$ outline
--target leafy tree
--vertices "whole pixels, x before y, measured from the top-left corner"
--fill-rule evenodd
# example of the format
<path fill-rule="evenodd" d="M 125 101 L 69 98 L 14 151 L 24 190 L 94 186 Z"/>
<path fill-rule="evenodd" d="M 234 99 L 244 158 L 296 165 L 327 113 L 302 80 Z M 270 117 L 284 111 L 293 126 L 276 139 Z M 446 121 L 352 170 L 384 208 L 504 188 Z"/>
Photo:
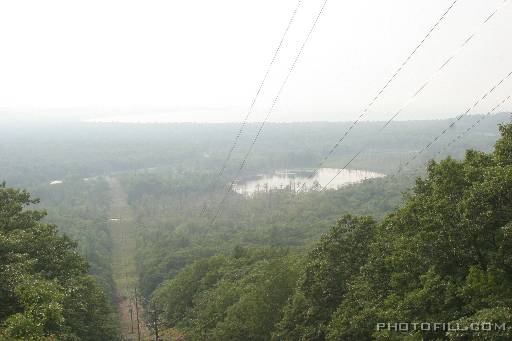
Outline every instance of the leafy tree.
<path fill-rule="evenodd" d="M 118 336 L 106 298 L 95 282 L 87 273 L 88 265 L 77 253 L 75 243 L 65 236 L 59 235 L 55 225 L 41 223 L 46 211 L 27 209 L 31 205 L 37 204 L 38 200 L 32 199 L 29 192 L 8 188 L 3 183 L 0 187 L 0 301 L 2 302 L 0 310 L 0 335 L 7 339 L 20 340 L 41 340 L 45 339 L 66 340 L 117 340 Z"/>
<path fill-rule="evenodd" d="M 283 307 L 293 292 L 297 278 L 296 266 L 293 260 L 286 257 L 258 264 L 254 270 L 240 283 L 241 291 L 239 300 L 228 308 L 224 320 L 218 323 L 213 332 L 212 340 L 269 340 L 276 323 L 281 319 Z"/>
<path fill-rule="evenodd" d="M 449 158 L 439 163 L 431 162 L 426 179 L 418 179 L 413 193 L 402 208 L 387 217 L 377 228 L 370 249 L 370 255 L 367 262 L 352 282 L 349 291 L 338 308 L 329 327 L 328 340 L 400 339 L 412 338 L 425 340 L 468 339 L 506 339 L 511 337 L 510 330 L 499 332 L 457 333 L 442 331 L 414 331 L 409 336 L 401 334 L 375 331 L 376 322 L 415 322 L 432 321 L 448 323 L 493 322 L 501 319 L 501 324 L 510 321 L 509 312 L 512 283 L 512 274 L 510 264 L 510 228 L 512 220 L 512 165 L 509 158 L 512 148 L 511 125 L 500 127 L 502 138 L 497 142 L 495 151 L 491 155 L 468 150 L 465 160 L 459 162 Z"/>
<path fill-rule="evenodd" d="M 280 323 L 279 330 L 273 337 L 277 340 L 320 340 L 324 338 L 325 328 L 331 318 L 332 313 L 336 310 L 347 291 L 350 279 L 359 272 L 360 267 L 365 263 L 368 253 L 368 244 L 372 239 L 375 222 L 370 217 L 359 217 L 346 216 L 339 220 L 336 226 L 331 229 L 330 233 L 323 236 L 317 247 L 309 253 L 305 260 L 305 268 L 294 297 L 286 308 L 284 318 Z"/>

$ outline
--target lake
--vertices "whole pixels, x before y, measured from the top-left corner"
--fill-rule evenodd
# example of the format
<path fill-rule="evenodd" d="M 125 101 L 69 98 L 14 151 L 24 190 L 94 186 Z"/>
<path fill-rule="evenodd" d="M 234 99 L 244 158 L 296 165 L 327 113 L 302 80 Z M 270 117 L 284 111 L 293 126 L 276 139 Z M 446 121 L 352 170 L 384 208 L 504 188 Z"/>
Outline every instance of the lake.
<path fill-rule="evenodd" d="M 261 191 L 265 191 L 269 189 L 287 189 L 297 191 L 302 187 L 306 190 L 310 190 L 314 188 L 321 188 L 327 184 L 340 170 L 335 168 L 322 168 L 313 176 L 313 170 L 279 170 L 270 175 L 259 175 L 252 179 L 241 182 L 235 189 L 237 193 L 249 195 Z M 352 184 L 360 183 L 367 179 L 380 178 L 386 175 L 370 171 L 358 170 L 341 170 L 341 173 L 326 187 L 329 189 L 337 189 L 344 186 Z"/>

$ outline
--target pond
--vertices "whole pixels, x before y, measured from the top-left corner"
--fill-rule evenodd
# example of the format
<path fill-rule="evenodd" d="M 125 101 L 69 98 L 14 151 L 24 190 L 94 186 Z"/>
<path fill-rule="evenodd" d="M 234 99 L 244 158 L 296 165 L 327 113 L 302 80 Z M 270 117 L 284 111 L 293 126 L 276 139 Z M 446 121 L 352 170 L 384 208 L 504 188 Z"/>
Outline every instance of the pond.
<path fill-rule="evenodd" d="M 261 191 L 266 191 L 269 189 L 285 189 L 297 191 L 303 187 L 304 190 L 308 190 L 322 188 L 339 172 L 341 173 L 326 187 L 329 189 L 337 189 L 344 186 L 352 184 L 360 183 L 367 179 L 384 177 L 384 174 L 362 170 L 342 170 L 334 168 L 321 168 L 314 175 L 313 170 L 279 170 L 270 175 L 259 175 L 251 179 L 239 183 L 235 189 L 237 193 L 248 195 Z"/>

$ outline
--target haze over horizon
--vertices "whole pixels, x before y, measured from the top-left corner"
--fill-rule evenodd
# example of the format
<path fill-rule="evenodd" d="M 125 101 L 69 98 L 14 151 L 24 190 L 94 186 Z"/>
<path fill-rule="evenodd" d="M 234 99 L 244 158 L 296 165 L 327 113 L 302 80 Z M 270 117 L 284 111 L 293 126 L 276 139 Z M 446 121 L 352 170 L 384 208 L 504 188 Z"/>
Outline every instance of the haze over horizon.
<path fill-rule="evenodd" d="M 203 120 L 199 119 L 193 120 L 189 119 L 190 115 L 175 115 L 180 112 L 171 113 L 160 113 L 153 111 L 146 113 L 120 113 L 114 110 L 118 114 L 110 114 L 104 111 L 96 114 L 92 113 L 86 114 L 90 111 L 82 111 L 74 109 L 45 110 L 43 113 L 38 113 L 26 111 L 9 114 L 0 110 L 0 122 L 45 122 L 50 121 L 56 123 L 73 122 L 96 123 L 136 123 L 145 124 L 186 123 L 209 124 L 240 124 L 242 115 L 238 112 L 232 111 L 230 115 L 215 116 L 218 120 Z M 319 123 L 323 122 L 344 123 L 344 122 L 351 123 L 353 120 L 340 118 L 340 119 L 312 119 L 294 120 L 290 116 L 291 120 L 269 120 L 268 123 Z M 398 118 L 393 121 L 397 122 L 454 119 L 458 114 L 454 113 L 441 117 L 408 117 Z M 372 119 L 364 119 L 360 122 L 382 122 L 387 121 L 382 117 L 375 117 Z M 472 116 L 485 115 L 485 112 L 475 112 L 467 116 Z M 510 111 L 498 111 L 492 115 L 506 114 L 510 114 Z M 248 124 L 255 123 L 260 123 L 260 121 L 251 120 Z M 209 111 L 204 109 L 203 113 Z"/>
<path fill-rule="evenodd" d="M 60 0 L 41 2 L 31 0 L 24 2 L 7 2 L 0 5 L 0 29 L 8 34 L 0 37 L 3 52 L 0 57 L 0 117 L 91 119 L 126 121 L 212 122 L 241 122 L 246 113 L 296 4 L 296 0 L 247 2 L 224 0 L 215 3 L 197 0 L 187 2 L 93 1 L 81 4 Z M 383 2 L 329 2 L 270 119 L 274 122 L 319 121 L 353 121 L 452 2 L 448 0 L 421 1 L 397 0 L 392 7 Z M 512 69 L 512 47 L 508 42 L 512 29 L 507 20 L 512 16 L 512 4 L 504 3 L 499 12 L 431 83 L 396 119 L 407 120 L 454 117 L 463 111 Z M 503 0 L 460 0 L 368 114 L 367 120 L 385 120 L 404 105 L 417 88 L 432 76 L 435 71 Z M 250 120 L 262 122 L 322 2 L 315 0 L 302 3 Z M 512 90 L 510 79 L 470 113 L 485 113 Z M 502 112 L 512 108 L 508 103 Z"/>

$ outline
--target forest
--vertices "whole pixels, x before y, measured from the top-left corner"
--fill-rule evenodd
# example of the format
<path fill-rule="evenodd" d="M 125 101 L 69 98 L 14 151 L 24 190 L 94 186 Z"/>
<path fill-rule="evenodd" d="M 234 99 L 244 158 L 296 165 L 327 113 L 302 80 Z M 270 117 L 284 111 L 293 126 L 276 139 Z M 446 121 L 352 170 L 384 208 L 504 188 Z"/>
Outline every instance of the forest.
<path fill-rule="evenodd" d="M 295 209 L 289 213 L 282 207 L 279 195 L 275 194 L 275 212 L 269 208 L 230 229 L 227 221 L 218 222 L 220 237 L 200 229 L 200 224 L 173 229 L 178 224 L 168 220 L 157 224 L 166 228 L 144 226 L 141 233 L 140 263 L 142 288 L 163 311 L 162 325 L 180 330 L 191 340 L 457 340 L 466 339 L 491 340 L 510 339 L 510 330 L 499 330 L 492 333 L 461 330 L 475 322 L 511 324 L 510 298 L 512 267 L 510 262 L 512 203 L 512 125 L 500 127 L 502 136 L 491 153 L 468 150 L 462 161 L 451 158 L 429 163 L 426 176 L 417 178 L 402 202 L 398 184 L 379 180 L 357 186 L 357 196 L 348 187 L 319 199 L 314 192 L 308 200 L 315 202 L 314 210 L 307 210 L 311 203 Z M 402 334 L 387 330 L 375 331 L 377 323 L 430 321 L 459 324 L 461 331 L 412 331 Z M 133 205 L 141 210 L 139 216 L 164 217 L 158 210 L 146 211 L 144 202 Z M 265 204 L 264 198 L 257 196 L 245 203 L 253 212 Z M 314 216 L 327 217 L 332 209 L 339 218 L 334 226 Z M 235 211 L 229 214 L 245 217 L 250 215 Z M 149 197 L 142 196 L 149 207 L 153 208 Z M 290 228 L 275 223 L 285 220 Z M 168 213 L 170 203 L 161 208 Z M 154 288 L 166 275 L 170 277 Z M 281 219 L 278 214 L 294 218 Z M 246 210 L 235 205 L 234 210 Z M 353 202 L 340 199 L 349 197 Z"/>
<path fill-rule="evenodd" d="M 29 189 L 57 180 L 91 178 L 117 173 L 141 171 L 170 171 L 187 173 L 193 170 L 209 173 L 218 171 L 226 157 L 240 126 L 235 123 L 211 124 L 187 123 L 138 124 L 120 123 L 97 123 L 58 121 L 27 121 L 9 120 L 0 116 L 0 123 L 3 129 L 0 135 L 0 167 L 3 179 L 12 186 L 21 186 Z M 405 121 L 395 122 L 381 133 L 376 134 L 383 122 L 361 122 L 337 150 L 325 166 L 337 168 L 344 164 L 364 143 L 369 145 L 352 167 L 389 173 L 396 170 L 399 164 L 411 156 L 454 120 Z M 298 168 L 315 166 L 344 131 L 350 126 L 352 122 L 298 122 L 294 123 L 268 123 L 261 139 L 255 146 L 248 164 L 246 175 L 270 171 L 281 168 Z M 489 151 L 498 136 L 497 124 L 508 121 L 508 114 L 502 113 L 489 116 L 476 126 L 469 137 L 450 147 L 443 154 L 461 158 L 468 147 Z M 226 171 L 227 177 L 233 174 L 258 128 L 258 123 L 251 123 L 246 126 L 245 131 L 233 153 L 231 162 Z M 485 115 L 469 115 L 452 127 L 439 141 L 443 144 L 462 133 Z M 428 154 L 415 165 L 419 165 L 433 156 Z"/>
<path fill-rule="evenodd" d="M 73 123 L 16 125 L 0 137 L 0 212 L 0 340 L 136 340 L 138 331 L 143 339 L 188 340 L 512 340 L 512 324 L 512 204 L 512 129 L 506 114 L 497 114 L 482 122 L 466 139 L 445 149 L 432 149 L 399 175 L 396 170 L 451 120 L 397 122 L 387 134 L 373 135 L 380 123 L 367 122 L 323 167 L 341 168 L 364 140 L 370 147 L 351 168 L 379 172 L 386 175 L 333 189 L 298 191 L 290 186 L 266 187 L 250 195 L 232 191 L 222 208 L 218 206 L 248 142 L 242 140 L 223 178 L 216 177 L 237 126 L 228 124 L 121 124 Z M 315 123 L 271 123 L 241 180 L 282 169 L 307 169 L 315 167 L 330 146 L 326 141 L 347 127 L 346 123 Z M 438 142 L 440 146 L 462 133 L 481 116 L 469 116 Z M 410 326 L 424 322 L 457 325 L 456 329 L 411 328 L 399 331 L 393 328 L 398 322 Z M 127 315 L 136 311 L 140 327 Z M 491 331 L 483 330 L 484 323 L 497 327 Z"/>
<path fill-rule="evenodd" d="M 0 341 L 512 341 L 512 24 L 512 0 L 276 1 L 21 0 L 0 3 Z"/>
<path fill-rule="evenodd" d="M 2 340 L 121 340 L 115 311 L 107 294 L 108 285 L 102 281 L 105 275 L 104 271 L 96 269 L 79 252 L 77 243 L 57 229 L 56 225 L 44 222 L 47 211 L 32 208 L 40 202 L 24 190 L 8 188 L 4 183 L 0 185 L 0 287 L 0 319 L 1 323 L 0 336 Z M 91 236 L 96 231 L 90 230 Z"/>

